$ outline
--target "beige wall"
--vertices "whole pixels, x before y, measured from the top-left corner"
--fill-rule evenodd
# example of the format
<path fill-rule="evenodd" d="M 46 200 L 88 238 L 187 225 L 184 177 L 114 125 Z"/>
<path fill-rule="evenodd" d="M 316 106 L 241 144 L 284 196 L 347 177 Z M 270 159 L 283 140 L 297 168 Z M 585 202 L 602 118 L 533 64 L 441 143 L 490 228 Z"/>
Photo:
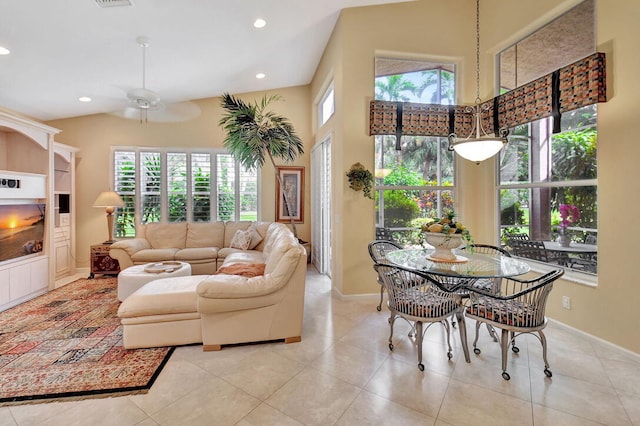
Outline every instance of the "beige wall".
<path fill-rule="evenodd" d="M 110 159 L 111 147 L 120 146 L 188 147 L 223 148 L 224 133 L 218 124 L 222 114 L 219 97 L 194 101 L 201 109 L 201 115 L 194 120 L 178 123 L 152 123 L 141 124 L 136 120 L 126 120 L 113 115 L 103 114 L 52 121 L 47 124 L 62 130 L 55 140 L 80 148 L 78 155 L 76 195 L 77 207 L 77 267 L 88 267 L 90 245 L 102 242 L 108 238 L 104 210 L 91 207 L 98 194 L 110 188 Z M 284 99 L 271 105 L 272 110 L 289 118 L 305 146 L 305 154 L 289 165 L 305 166 L 305 222 L 296 226 L 300 238 L 309 242 L 310 230 L 309 155 L 312 144 L 309 107 L 311 103 L 308 86 L 280 89 L 266 94 L 279 94 Z M 265 164 L 261 174 L 261 220 L 275 220 L 275 174 L 271 164 Z M 263 92 L 238 95 L 245 101 L 261 100 Z"/>
<path fill-rule="evenodd" d="M 347 10 L 343 12 L 311 85 L 311 96 L 316 97 L 328 75 L 333 73 L 336 81 L 336 116 L 315 134 L 317 141 L 322 133 L 333 132 L 334 196 L 334 287 L 344 294 L 374 293 L 377 289 L 366 245 L 374 236 L 374 203 L 348 189 L 344 173 L 356 160 L 373 169 L 373 138 L 367 135 L 368 103 L 373 96 L 374 60 L 376 54 L 448 60 L 458 63 L 458 103 L 473 103 L 475 98 L 475 3 L 468 0 L 423 1 Z M 638 174 L 637 162 L 640 146 L 636 141 L 634 124 L 635 104 L 640 89 L 636 73 L 640 66 L 640 39 L 637 27 L 640 3 L 623 0 L 598 0 L 597 5 L 597 30 L 598 50 L 607 52 L 610 101 L 599 106 L 599 274 L 597 286 L 590 286 L 566 279 L 557 283 L 551 296 L 547 311 L 552 318 L 635 352 L 640 352 L 640 341 L 637 330 L 639 323 L 633 308 L 640 295 L 634 262 L 635 246 L 640 227 L 624 228 L 625 239 L 619 242 L 620 228 L 612 223 L 629 222 L 640 207 L 640 196 L 630 186 Z M 481 7 L 482 60 L 481 98 L 493 97 L 494 61 L 495 53 L 577 4 L 578 0 L 539 0 L 533 1 L 483 0 Z M 460 160 L 458 175 L 458 213 L 462 221 L 470 226 L 477 242 L 495 242 L 496 228 L 495 165 L 492 160 L 477 166 Z M 572 298 L 572 310 L 562 310 L 560 300 L 565 295 Z"/>

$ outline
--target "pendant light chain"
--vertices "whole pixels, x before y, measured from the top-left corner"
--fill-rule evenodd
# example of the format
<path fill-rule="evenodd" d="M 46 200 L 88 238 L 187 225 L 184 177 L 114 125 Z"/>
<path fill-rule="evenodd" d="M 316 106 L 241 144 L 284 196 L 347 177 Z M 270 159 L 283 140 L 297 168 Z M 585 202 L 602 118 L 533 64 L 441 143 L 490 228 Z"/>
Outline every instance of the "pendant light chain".
<path fill-rule="evenodd" d="M 480 14 L 479 10 L 480 4 L 480 0 L 476 0 L 476 91 L 477 89 L 476 96 L 476 104 L 479 104 L 481 102 L 480 93 Z"/>

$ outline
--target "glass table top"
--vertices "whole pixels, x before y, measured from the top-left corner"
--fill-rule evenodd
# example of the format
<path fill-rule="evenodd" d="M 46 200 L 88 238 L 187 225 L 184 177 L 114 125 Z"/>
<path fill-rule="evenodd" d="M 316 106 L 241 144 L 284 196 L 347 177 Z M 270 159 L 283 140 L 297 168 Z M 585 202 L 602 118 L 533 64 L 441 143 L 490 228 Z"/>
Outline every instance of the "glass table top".
<path fill-rule="evenodd" d="M 526 262 L 506 256 L 500 255 L 473 253 L 466 250 L 460 250 L 454 251 L 457 258 L 455 262 L 446 262 L 433 260 L 428 257 L 435 249 L 423 249 L 404 249 L 388 252 L 386 257 L 389 261 L 398 265 L 432 274 L 473 278 L 492 278 L 516 276 L 529 272 L 530 268 Z"/>

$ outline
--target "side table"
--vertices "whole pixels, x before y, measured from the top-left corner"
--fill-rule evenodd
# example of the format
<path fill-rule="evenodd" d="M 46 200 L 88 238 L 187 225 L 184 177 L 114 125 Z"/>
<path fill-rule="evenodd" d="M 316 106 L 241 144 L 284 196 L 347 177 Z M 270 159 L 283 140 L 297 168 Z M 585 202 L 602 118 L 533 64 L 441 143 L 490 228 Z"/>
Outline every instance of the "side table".
<path fill-rule="evenodd" d="M 117 275 L 120 271 L 119 262 L 109 256 L 109 252 L 110 244 L 103 244 L 97 244 L 90 247 L 91 252 L 90 263 L 91 273 L 90 271 L 89 279 L 94 279 L 95 274 L 112 275 Z"/>

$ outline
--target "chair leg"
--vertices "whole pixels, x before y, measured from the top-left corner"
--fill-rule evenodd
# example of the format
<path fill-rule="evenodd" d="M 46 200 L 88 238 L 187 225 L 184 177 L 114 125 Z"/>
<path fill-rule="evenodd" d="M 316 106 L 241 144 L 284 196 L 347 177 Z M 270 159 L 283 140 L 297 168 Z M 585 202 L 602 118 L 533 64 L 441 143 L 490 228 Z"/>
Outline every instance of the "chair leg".
<path fill-rule="evenodd" d="M 416 342 L 418 354 L 418 367 L 420 371 L 424 371 L 424 366 L 422 362 L 422 354 L 423 332 L 423 323 L 419 321 L 416 321 L 415 325 L 416 333 Z"/>
<path fill-rule="evenodd" d="M 482 324 L 480 321 L 476 321 L 475 330 L 475 337 L 473 343 L 473 350 L 475 354 L 480 354 L 481 352 L 481 350 L 477 347 L 477 343 L 479 338 L 479 331 Z"/>
<path fill-rule="evenodd" d="M 518 353 L 519 351 L 519 347 L 516 346 L 515 336 L 515 332 L 512 331 L 511 334 L 510 340 L 512 348 L 511 348 L 514 353 Z"/>
<path fill-rule="evenodd" d="M 490 336 L 493 338 L 494 342 L 498 342 L 498 338 L 494 328 L 493 326 L 487 323 L 485 323 L 487 329 Z"/>
<path fill-rule="evenodd" d="M 380 287 L 380 301 L 377 307 L 376 306 L 377 311 L 381 311 L 381 307 L 383 302 L 384 292 L 384 287 L 382 284 Z"/>
<path fill-rule="evenodd" d="M 389 343 L 388 343 L 390 351 L 391 349 L 392 351 L 394 347 L 392 341 L 393 336 L 394 324 L 396 317 L 396 315 L 392 313 L 391 313 L 388 321 L 389 323 L 390 328 Z"/>
<path fill-rule="evenodd" d="M 502 371 L 502 376 L 504 380 L 510 380 L 510 375 L 506 372 L 509 343 L 510 342 L 509 337 L 509 330 L 503 329 L 501 334 L 501 338 L 500 345 L 501 343 Z"/>
<path fill-rule="evenodd" d="M 462 308 L 459 308 L 455 314 L 459 324 L 459 328 L 458 326 L 461 342 L 463 348 L 463 352 L 465 357 L 465 361 L 470 364 L 470 359 L 468 347 L 467 334 L 466 329 L 466 325 L 463 313 Z"/>
<path fill-rule="evenodd" d="M 552 373 L 550 369 L 549 368 L 549 364 L 547 358 L 547 343 L 546 338 L 542 330 L 539 330 L 538 332 L 542 346 L 542 351 L 543 359 L 545 367 L 544 372 L 547 377 L 552 377 Z"/>
<path fill-rule="evenodd" d="M 450 329 L 449 322 L 446 320 L 442 321 L 441 322 L 445 328 L 447 336 L 447 340 L 448 348 L 447 356 L 449 360 L 453 357 L 451 344 L 450 339 Z"/>

